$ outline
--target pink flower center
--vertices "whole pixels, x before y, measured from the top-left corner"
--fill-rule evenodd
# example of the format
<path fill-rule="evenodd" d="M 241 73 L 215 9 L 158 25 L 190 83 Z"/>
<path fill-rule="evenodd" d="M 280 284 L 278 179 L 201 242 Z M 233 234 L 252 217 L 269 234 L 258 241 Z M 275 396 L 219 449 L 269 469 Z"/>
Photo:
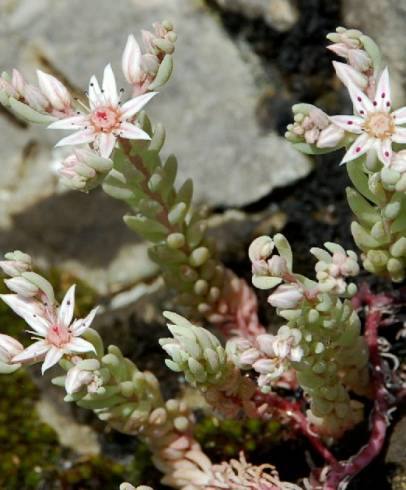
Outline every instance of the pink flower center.
<path fill-rule="evenodd" d="M 102 106 L 93 110 L 90 116 L 90 120 L 95 130 L 96 131 L 109 133 L 116 129 L 120 126 L 120 120 L 121 114 L 119 109 L 108 106 Z"/>
<path fill-rule="evenodd" d="M 48 334 L 46 338 L 48 342 L 56 347 L 61 347 L 70 342 L 72 335 L 70 331 L 66 327 L 55 324 L 48 330 Z"/>
<path fill-rule="evenodd" d="M 378 113 L 373 113 L 368 116 L 363 126 L 366 132 L 371 136 L 375 138 L 381 139 L 385 139 L 391 136 L 395 131 L 395 126 L 393 118 L 391 114 L 383 112 L 376 112 Z"/>

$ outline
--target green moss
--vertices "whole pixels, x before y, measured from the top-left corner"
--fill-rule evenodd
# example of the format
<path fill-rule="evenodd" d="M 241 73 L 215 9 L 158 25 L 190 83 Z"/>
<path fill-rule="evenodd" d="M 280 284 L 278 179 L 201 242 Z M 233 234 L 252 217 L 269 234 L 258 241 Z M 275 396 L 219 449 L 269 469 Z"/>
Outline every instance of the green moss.
<path fill-rule="evenodd" d="M 27 490 L 36 488 L 42 481 L 55 472 L 55 467 L 62 454 L 54 431 L 40 421 L 33 407 L 38 396 L 37 391 L 29 377 L 23 370 L 11 375 L 0 376 L 0 391 L 2 395 L 0 399 L 0 445 L 2 455 L 0 459 L 0 488 L 6 488 L 10 490 L 23 488 Z"/>
<path fill-rule="evenodd" d="M 270 421 L 264 422 L 256 419 L 242 420 L 225 420 L 221 421 L 212 417 L 205 417 L 196 425 L 195 435 L 205 451 L 212 456 L 214 460 L 219 460 L 223 459 L 225 454 L 228 457 L 238 457 L 239 452 L 242 450 L 248 455 L 264 448 L 270 449 L 275 446 L 277 446 L 286 435 L 284 427 L 277 421 Z"/>

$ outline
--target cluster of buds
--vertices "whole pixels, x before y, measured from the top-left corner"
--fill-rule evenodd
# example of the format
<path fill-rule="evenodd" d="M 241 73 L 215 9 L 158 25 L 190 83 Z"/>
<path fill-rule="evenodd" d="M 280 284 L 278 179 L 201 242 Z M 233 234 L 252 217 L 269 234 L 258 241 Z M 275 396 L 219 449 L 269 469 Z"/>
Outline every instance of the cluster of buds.
<path fill-rule="evenodd" d="M 76 149 L 61 162 L 57 170 L 62 184 L 68 187 L 76 190 L 87 191 L 99 185 L 102 180 L 113 167 L 113 162 L 108 158 L 103 158 L 95 152 L 89 149 L 84 149 Z"/>
<path fill-rule="evenodd" d="M 74 102 L 72 97 L 67 89 L 58 79 L 51 75 L 37 69 L 38 87 L 28 83 L 17 69 L 13 69 L 11 76 L 5 72 L 0 76 L 0 102 L 5 106 L 10 108 L 23 117 L 34 122 L 43 123 L 50 122 L 56 118 L 64 118 L 74 115 Z"/>
<path fill-rule="evenodd" d="M 163 314 L 173 323 L 167 325 L 174 338 L 160 339 L 160 343 L 163 348 L 172 358 L 165 361 L 168 367 L 175 372 L 182 372 L 189 383 L 203 392 L 207 400 L 213 408 L 230 417 L 234 417 L 242 410 L 252 415 L 255 411 L 254 404 L 250 401 L 255 391 L 255 385 L 249 378 L 241 376 L 240 370 L 235 365 L 229 357 L 228 353 L 221 345 L 218 339 L 206 329 L 194 325 L 184 318 L 174 313 L 166 312 Z"/>
<path fill-rule="evenodd" d="M 143 53 L 138 43 L 133 35 L 129 35 L 122 59 L 122 69 L 125 77 L 129 84 L 133 85 L 134 95 L 140 95 L 151 90 L 155 90 L 168 81 L 172 72 L 173 64 L 172 54 L 174 53 L 177 35 L 171 22 L 167 21 L 160 23 L 153 23 L 154 32 L 143 30 L 142 37 L 145 53 Z"/>
<path fill-rule="evenodd" d="M 360 321 L 348 298 L 355 294 L 357 287 L 345 283 L 345 277 L 356 275 L 359 270 L 355 254 L 335 244 L 327 244 L 329 252 L 319 249 L 312 250 L 319 260 L 316 266 L 318 282 L 292 272 L 292 253 L 287 239 L 279 234 L 273 238 L 259 237 L 251 244 L 249 254 L 253 264 L 253 284 L 262 289 L 274 289 L 267 301 L 277 309 L 277 313 L 287 322 L 275 336 L 265 335 L 257 336 L 256 344 L 236 341 L 237 365 L 253 369 L 261 374 L 257 381 L 263 391 L 269 391 L 273 382 L 290 368 L 295 370 L 298 381 L 310 399 L 310 411 L 316 430 L 326 435 L 339 435 L 359 420 L 354 411 L 346 387 L 363 394 L 368 384 L 368 356 L 366 346 L 360 334 Z M 270 265 L 275 248 L 279 254 L 275 256 L 285 261 L 286 268 L 277 275 Z"/>
<path fill-rule="evenodd" d="M 245 370 L 252 369 L 259 374 L 257 382 L 262 392 L 266 393 L 270 391 L 273 383 L 289 370 L 294 364 L 302 360 L 304 353 L 303 347 L 301 346 L 302 336 L 301 331 L 296 328 L 292 328 L 287 325 L 283 325 L 279 329 L 276 335 L 266 334 L 262 334 L 256 337 L 255 341 L 251 341 L 239 338 L 231 339 L 227 344 L 227 351 L 231 358 L 238 368 Z"/>
<path fill-rule="evenodd" d="M 356 285 L 353 283 L 347 283 L 345 279 L 348 277 L 353 277 L 358 275 L 360 271 L 357 254 L 351 250 L 345 251 L 343 247 L 335 243 L 328 242 L 324 244 L 326 250 L 319 248 L 313 247 L 310 251 L 318 260 L 315 267 L 316 273 L 316 277 L 318 281 L 320 291 L 327 292 L 333 292 L 341 296 L 347 295 L 351 297 L 356 293 Z"/>
<path fill-rule="evenodd" d="M 354 29 L 347 29 L 343 27 L 338 27 L 335 32 L 327 35 L 327 39 L 333 43 L 326 47 L 338 56 L 344 58 L 352 69 L 350 72 L 353 80 L 360 88 L 368 93 L 374 92 L 375 88 L 375 80 L 373 76 L 374 72 L 374 61 L 377 62 L 376 52 L 379 50 L 372 39 L 364 35 L 361 31 Z"/>
<path fill-rule="evenodd" d="M 327 149 L 336 148 L 342 145 L 345 135 L 345 131 L 333 123 L 325 113 L 320 109 L 310 104 L 301 103 L 293 106 L 292 108 L 294 115 L 294 123 L 287 126 L 287 131 L 284 136 L 291 142 L 299 144 L 303 142 L 310 146 L 308 148 L 314 147 L 314 151 Z"/>

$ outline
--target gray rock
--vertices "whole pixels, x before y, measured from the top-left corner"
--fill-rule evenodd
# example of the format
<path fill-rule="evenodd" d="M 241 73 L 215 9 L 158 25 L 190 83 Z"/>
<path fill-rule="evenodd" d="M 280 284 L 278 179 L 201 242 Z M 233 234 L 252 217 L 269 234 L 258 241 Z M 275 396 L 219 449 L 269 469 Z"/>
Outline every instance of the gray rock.
<path fill-rule="evenodd" d="M 406 39 L 404 35 L 406 27 L 406 2 L 402 0 L 398 1 L 388 0 L 369 0 L 366 2 L 355 2 L 352 0 L 344 0 L 342 8 L 344 23 L 345 27 L 354 27 L 360 29 L 375 40 L 380 47 L 387 63 L 391 74 L 392 88 L 394 90 L 395 100 L 398 104 L 404 104 L 406 93 Z"/>
<path fill-rule="evenodd" d="M 297 21 L 299 16 L 298 11 L 294 3 L 290 0 L 215 0 L 221 8 L 235 12 L 241 13 L 249 18 L 262 18 L 273 28 L 281 32 L 285 32 L 292 28 Z"/>
<path fill-rule="evenodd" d="M 403 416 L 397 422 L 393 430 L 390 435 L 388 443 L 388 447 L 385 458 L 385 463 L 394 469 L 394 474 L 392 482 L 392 486 L 394 490 L 403 490 L 406 486 L 406 418 L 404 409 L 400 408 L 403 412 Z"/>

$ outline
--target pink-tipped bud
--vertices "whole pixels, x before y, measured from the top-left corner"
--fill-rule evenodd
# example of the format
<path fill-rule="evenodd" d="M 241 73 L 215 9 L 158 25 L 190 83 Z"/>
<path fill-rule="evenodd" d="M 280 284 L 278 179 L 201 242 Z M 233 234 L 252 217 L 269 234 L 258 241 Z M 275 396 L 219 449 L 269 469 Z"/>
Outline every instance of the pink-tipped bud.
<path fill-rule="evenodd" d="M 316 145 L 319 148 L 333 148 L 337 146 L 341 142 L 344 137 L 345 131 L 334 124 L 330 124 L 327 128 L 323 129 L 320 133 L 317 140 Z"/>
<path fill-rule="evenodd" d="M 253 368 L 260 374 L 268 374 L 273 372 L 275 368 L 275 361 L 270 359 L 261 359 L 259 360 L 253 364 Z"/>
<path fill-rule="evenodd" d="M 142 35 L 142 39 L 146 52 L 151 54 L 155 54 L 156 52 L 156 48 L 154 47 L 153 42 L 155 38 L 154 34 L 149 31 L 145 30 L 140 31 Z"/>
<path fill-rule="evenodd" d="M 325 113 L 320 109 L 315 106 L 311 108 L 309 112 L 309 116 L 312 121 L 317 127 L 318 129 L 322 129 L 326 128 L 329 124 L 330 123 L 329 118 L 326 113 Z"/>
<path fill-rule="evenodd" d="M 37 76 L 40 89 L 42 93 L 50 103 L 52 107 L 59 111 L 63 111 L 71 106 L 71 97 L 67 89 L 58 79 L 51 75 L 43 72 L 37 69 Z"/>
<path fill-rule="evenodd" d="M 254 240 L 251 244 L 249 248 L 248 253 L 250 259 L 253 263 L 260 260 L 267 260 L 271 255 L 274 248 L 274 242 L 270 237 L 266 236 L 260 236 Z"/>
<path fill-rule="evenodd" d="M 351 82 L 358 86 L 362 91 L 366 88 L 368 84 L 368 78 L 352 67 L 344 63 L 334 61 L 333 63 L 336 73 L 338 77 L 343 83 L 343 84 L 347 86 L 351 84 Z"/>
<path fill-rule="evenodd" d="M 368 70 L 372 65 L 372 61 L 368 54 L 364 50 L 360 49 L 349 49 L 348 60 L 350 65 L 354 67 L 356 71 L 364 72 Z"/>
<path fill-rule="evenodd" d="M 75 366 L 68 371 L 65 382 L 65 389 L 68 394 L 72 394 L 80 391 L 83 387 L 88 385 L 92 382 L 94 378 L 94 374 L 92 372 L 83 370 Z"/>
<path fill-rule="evenodd" d="M 256 338 L 259 349 L 265 354 L 270 357 L 274 357 L 275 355 L 274 349 L 273 347 L 273 343 L 275 339 L 275 336 L 270 334 L 264 334 L 260 335 Z"/>
<path fill-rule="evenodd" d="M 303 298 L 303 292 L 301 287 L 295 284 L 283 284 L 278 287 L 268 298 L 268 302 L 273 306 L 277 308 L 284 309 L 292 309 L 297 307 Z"/>
<path fill-rule="evenodd" d="M 127 42 L 122 56 L 122 70 L 125 77 L 129 84 L 134 84 L 139 83 L 142 78 L 144 74 L 141 68 L 141 61 L 142 55 L 140 47 L 134 36 L 132 34 L 128 36 Z"/>
<path fill-rule="evenodd" d="M 286 260 L 282 257 L 278 255 L 273 255 L 267 262 L 268 267 L 268 271 L 271 276 L 277 277 L 281 277 L 288 272 L 288 269 Z"/>
<path fill-rule="evenodd" d="M 20 97 L 19 96 L 17 92 L 14 88 L 9 81 L 1 77 L 0 78 L 0 92 L 4 92 L 9 96 L 16 98 Z"/>
<path fill-rule="evenodd" d="M 32 108 L 37 111 L 43 112 L 50 106 L 49 102 L 47 99 L 38 88 L 30 84 L 26 84 L 24 89 L 24 93 L 23 95 L 26 103 Z"/>
<path fill-rule="evenodd" d="M 37 286 L 23 277 L 13 277 L 4 281 L 8 288 L 15 293 L 25 297 L 33 297 L 38 293 L 39 289 Z"/>
<path fill-rule="evenodd" d="M 24 348 L 21 343 L 12 337 L 8 336 L 9 335 L 0 334 L 0 361 L 6 364 L 10 364 L 13 357 L 22 352 Z"/>
<path fill-rule="evenodd" d="M 337 55 L 341 57 L 348 58 L 349 49 L 350 49 L 346 44 L 342 43 L 335 43 L 328 46 L 326 48 L 333 52 Z"/>
<path fill-rule="evenodd" d="M 157 57 L 153 54 L 151 54 L 147 53 L 142 56 L 141 61 L 141 67 L 143 71 L 144 72 L 152 76 L 155 76 L 158 71 L 160 63 Z"/>
<path fill-rule="evenodd" d="M 242 352 L 239 358 L 239 364 L 242 365 L 249 367 L 250 366 L 256 361 L 257 361 L 260 356 L 260 352 L 256 349 L 255 348 L 251 348 L 247 350 L 243 352 Z"/>
<path fill-rule="evenodd" d="M 20 276 L 24 272 L 31 270 L 31 257 L 27 254 L 18 251 L 6 253 L 5 258 L 8 260 L 0 261 L 0 267 L 6 275 L 11 276 L 9 277 Z"/>
<path fill-rule="evenodd" d="M 19 97 L 24 97 L 25 91 L 26 83 L 22 75 L 17 69 L 13 69 L 12 72 L 12 78 L 11 83 L 14 90 L 15 90 Z"/>

